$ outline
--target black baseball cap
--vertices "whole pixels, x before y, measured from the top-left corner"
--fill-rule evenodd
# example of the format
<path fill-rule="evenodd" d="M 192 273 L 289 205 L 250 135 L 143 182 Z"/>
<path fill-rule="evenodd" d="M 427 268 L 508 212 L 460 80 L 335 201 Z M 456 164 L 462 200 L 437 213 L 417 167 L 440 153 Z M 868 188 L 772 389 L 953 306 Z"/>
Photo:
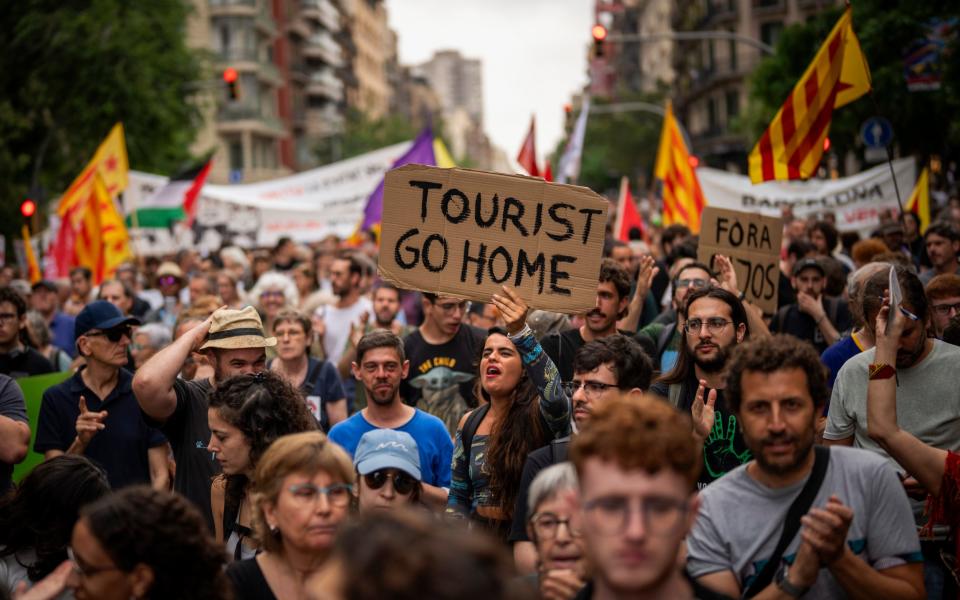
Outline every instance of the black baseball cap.
<path fill-rule="evenodd" d="M 804 269 L 813 268 L 819 271 L 821 275 L 825 277 L 826 273 L 824 267 L 816 259 L 810 258 L 806 258 L 796 263 L 793 271 L 793 275 L 796 276 L 800 274 Z"/>
<path fill-rule="evenodd" d="M 43 288 L 53 292 L 58 292 L 58 286 L 53 282 L 49 280 L 42 280 L 35 283 L 31 286 L 31 291 L 35 291 L 39 288 Z"/>

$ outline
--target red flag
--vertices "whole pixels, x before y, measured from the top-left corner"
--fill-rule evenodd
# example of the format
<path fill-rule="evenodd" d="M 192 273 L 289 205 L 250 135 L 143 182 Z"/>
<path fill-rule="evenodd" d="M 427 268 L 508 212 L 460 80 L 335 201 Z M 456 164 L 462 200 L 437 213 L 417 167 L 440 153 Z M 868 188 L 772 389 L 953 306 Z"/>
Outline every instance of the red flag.
<path fill-rule="evenodd" d="M 212 164 L 212 158 L 203 167 L 184 195 L 183 208 L 187 221 L 187 226 L 192 228 L 196 210 L 196 201 L 208 175 Z"/>
<path fill-rule="evenodd" d="M 616 226 L 614 230 L 617 239 L 626 242 L 630 241 L 629 231 L 635 228 L 639 230 L 643 236 L 644 229 L 643 224 L 630 191 L 628 178 L 624 176 L 621 181 L 620 194 L 617 209 Z"/>
<path fill-rule="evenodd" d="M 550 160 L 546 160 L 543 172 L 543 177 L 545 181 L 549 182 L 553 182 L 553 178 Z"/>
<path fill-rule="evenodd" d="M 535 117 L 531 117 L 531 122 L 529 131 L 523 143 L 517 158 L 518 163 L 527 171 L 530 176 L 536 177 L 540 175 L 536 161 L 535 138 Z"/>

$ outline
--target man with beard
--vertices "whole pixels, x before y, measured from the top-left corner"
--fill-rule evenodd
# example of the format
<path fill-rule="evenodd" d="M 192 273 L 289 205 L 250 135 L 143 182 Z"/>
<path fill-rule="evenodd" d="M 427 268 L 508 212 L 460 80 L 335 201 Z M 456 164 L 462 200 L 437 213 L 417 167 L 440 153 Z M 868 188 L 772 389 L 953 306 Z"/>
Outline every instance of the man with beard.
<path fill-rule="evenodd" d="M 870 378 L 896 376 L 897 382 L 898 426 L 931 447 L 960 452 L 960 421 L 957 417 L 960 393 L 960 348 L 926 336 L 930 318 L 928 300 L 918 277 L 904 267 L 894 267 L 902 293 L 901 310 L 908 320 L 899 339 L 895 366 L 876 363 L 876 349 L 870 349 L 850 359 L 840 370 L 834 383 L 824 438 L 824 443 L 859 447 L 879 454 L 902 473 L 903 471 L 867 433 L 867 389 Z M 889 286 L 889 270 L 872 275 L 863 288 L 863 309 L 867 326 L 873 333 L 883 298 Z M 936 589 L 946 576 L 939 553 L 947 534 L 945 529 L 935 527 L 933 537 L 922 542 L 926 562 L 925 571 L 929 589 Z M 911 495 L 918 495 L 920 500 L 913 503 L 914 517 L 919 527 L 925 523 L 922 500 L 927 494 L 909 477 L 904 483 Z"/>
<path fill-rule="evenodd" d="M 841 298 L 832 298 L 825 295 L 827 280 L 825 267 L 816 259 L 803 259 L 795 265 L 792 282 L 797 298 L 796 302 L 781 308 L 770 323 L 771 332 L 787 333 L 813 344 L 818 353 L 822 353 L 831 345 L 838 341 L 843 333 L 849 330 L 852 325 L 852 319 L 847 302 Z"/>
<path fill-rule="evenodd" d="M 335 305 L 317 308 L 317 312 L 324 322 L 323 346 L 327 360 L 337 365 L 347 345 L 351 328 L 364 313 L 370 314 L 373 310 L 372 302 L 361 291 L 361 282 L 364 270 L 362 262 L 353 254 L 346 254 L 335 259 L 330 268 L 330 279 L 333 292 L 339 299 Z M 348 396 L 352 397 L 351 390 L 347 390 Z"/>
<path fill-rule="evenodd" d="M 651 386 L 650 392 L 666 400 L 684 412 L 691 412 L 699 397 L 701 401 L 712 401 L 717 419 L 703 437 L 704 468 L 700 474 L 698 484 L 701 488 L 750 459 L 737 425 L 737 419 L 725 401 L 724 392 L 726 385 L 724 371 L 730 351 L 749 336 L 746 310 L 736 295 L 722 288 L 709 287 L 693 291 L 687 296 L 686 315 L 682 329 L 681 352 L 673 369 Z"/>
<path fill-rule="evenodd" d="M 184 495 L 198 506 L 213 531 L 213 524 L 210 509 L 210 481 L 219 471 L 219 465 L 207 448 L 211 434 L 208 422 L 208 397 L 213 388 L 230 377 L 260 373 L 265 370 L 265 348 L 276 346 L 276 337 L 265 337 L 260 316 L 254 308 L 248 306 L 241 310 L 219 308 L 200 324 L 184 332 L 171 344 L 161 350 L 138 369 L 133 380 L 133 390 L 144 414 L 159 427 L 171 444 L 177 466 L 173 489 Z M 178 375 L 192 352 L 205 352 L 214 369 L 213 379 L 182 380 Z"/>
<path fill-rule="evenodd" d="M 424 501 L 439 510 L 446 506 L 451 477 L 452 441 L 445 425 L 440 419 L 404 403 L 400 393 L 400 383 L 408 374 L 410 363 L 405 357 L 404 342 L 395 334 L 386 330 L 377 330 L 364 336 L 357 345 L 356 360 L 352 365 L 353 374 L 365 390 L 368 406 L 336 425 L 329 431 L 329 438 L 353 455 L 363 434 L 378 428 L 386 428 L 406 432 L 416 441 L 420 458 Z"/>
<path fill-rule="evenodd" d="M 551 335 L 543 339 L 541 343 L 543 349 L 557 367 L 562 381 L 567 382 L 572 379 L 574 357 L 579 349 L 588 342 L 617 334 L 617 321 L 627 315 L 628 305 L 630 301 L 631 281 L 629 274 L 622 266 L 612 259 L 603 259 L 597 289 L 595 307 L 583 315 L 584 324 L 579 327 Z M 631 336 L 633 332 L 619 332 Z"/>
<path fill-rule="evenodd" d="M 780 598 L 891 598 L 920 600 L 925 597 L 919 545 L 907 499 L 889 462 L 868 452 L 846 448 L 814 449 L 816 421 L 827 398 L 826 373 L 812 347 L 790 336 L 781 335 L 748 341 L 732 352 L 725 394 L 743 429 L 743 438 L 755 458 L 699 492 L 700 512 L 687 541 L 687 571 L 700 584 L 733 597 Z M 790 510 L 811 477 L 814 483 L 806 495 L 810 501 Z M 793 534 L 784 536 L 782 531 L 790 524 Z"/>
<path fill-rule="evenodd" d="M 921 281 L 925 286 L 935 275 L 948 274 L 955 274 L 960 275 L 960 265 L 958 265 L 958 254 L 960 254 L 960 234 L 951 224 L 944 222 L 930 224 L 924 233 L 924 241 L 928 256 L 933 268 L 923 272 L 920 276 Z"/>

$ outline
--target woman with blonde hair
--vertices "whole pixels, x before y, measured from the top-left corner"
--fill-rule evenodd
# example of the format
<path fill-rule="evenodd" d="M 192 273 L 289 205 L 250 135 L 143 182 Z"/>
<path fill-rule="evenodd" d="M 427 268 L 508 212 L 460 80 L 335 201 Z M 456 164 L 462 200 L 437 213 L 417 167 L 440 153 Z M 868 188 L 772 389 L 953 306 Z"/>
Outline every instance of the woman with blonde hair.
<path fill-rule="evenodd" d="M 256 469 L 252 493 L 253 505 L 253 529 L 263 551 L 254 558 L 231 563 L 226 572 L 233 585 L 236 600 L 273 600 L 277 598 L 301 598 L 305 596 L 305 581 L 322 567 L 329 557 L 337 532 L 350 514 L 354 469 L 349 455 L 320 432 L 306 432 L 286 436 L 275 441 L 261 458 Z"/>

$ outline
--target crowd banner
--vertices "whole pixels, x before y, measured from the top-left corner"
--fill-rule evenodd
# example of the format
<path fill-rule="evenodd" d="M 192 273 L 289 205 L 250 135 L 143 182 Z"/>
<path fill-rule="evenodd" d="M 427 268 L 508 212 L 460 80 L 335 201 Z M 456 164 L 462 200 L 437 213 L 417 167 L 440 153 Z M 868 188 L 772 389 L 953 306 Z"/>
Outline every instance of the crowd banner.
<path fill-rule="evenodd" d="M 885 163 L 853 176 L 831 180 L 815 179 L 804 181 L 778 182 L 774 181 L 753 185 L 748 177 L 706 167 L 697 168 L 697 175 L 708 205 L 776 217 L 781 216 L 783 207 L 789 206 L 797 218 L 805 218 L 812 214 L 831 212 L 836 215 L 836 225 L 839 231 L 857 231 L 866 236 L 878 226 L 881 214 L 891 209 L 898 213 L 897 197 L 889 165 Z M 893 163 L 897 183 L 904 203 L 915 182 L 916 169 L 913 157 L 896 159 Z"/>
<path fill-rule="evenodd" d="M 352 234 L 363 216 L 367 199 L 397 158 L 407 151 L 412 142 L 403 142 L 335 163 L 286 177 L 248 184 L 224 185 L 206 184 L 202 189 L 193 226 L 189 230 L 180 223 L 172 229 L 140 228 L 135 233 L 137 253 L 145 255 L 168 253 L 190 245 L 203 252 L 216 251 L 222 244 L 234 244 L 244 247 L 272 247 L 282 236 L 304 242 L 317 241 L 331 234 L 345 239 Z M 163 187 L 168 179 L 153 175 L 136 173 L 132 175 L 132 200 L 123 202 L 127 212 L 149 203 L 149 195 Z"/>
<path fill-rule="evenodd" d="M 513 287 L 531 308 L 578 314 L 594 307 L 609 202 L 587 188 L 546 182 L 538 178 L 468 170 L 409 165 L 389 171 L 386 177 L 379 265 L 381 276 L 399 287 L 487 302 L 505 284 Z"/>
<path fill-rule="evenodd" d="M 701 232 L 698 247 L 698 261 L 717 269 L 713 259 L 714 255 L 721 254 L 729 258 L 736 274 L 738 286 L 745 299 L 760 307 L 765 314 L 772 314 L 776 311 L 778 299 L 779 263 L 783 224 L 783 219 L 708 206 L 704 210 L 701 217 Z"/>

